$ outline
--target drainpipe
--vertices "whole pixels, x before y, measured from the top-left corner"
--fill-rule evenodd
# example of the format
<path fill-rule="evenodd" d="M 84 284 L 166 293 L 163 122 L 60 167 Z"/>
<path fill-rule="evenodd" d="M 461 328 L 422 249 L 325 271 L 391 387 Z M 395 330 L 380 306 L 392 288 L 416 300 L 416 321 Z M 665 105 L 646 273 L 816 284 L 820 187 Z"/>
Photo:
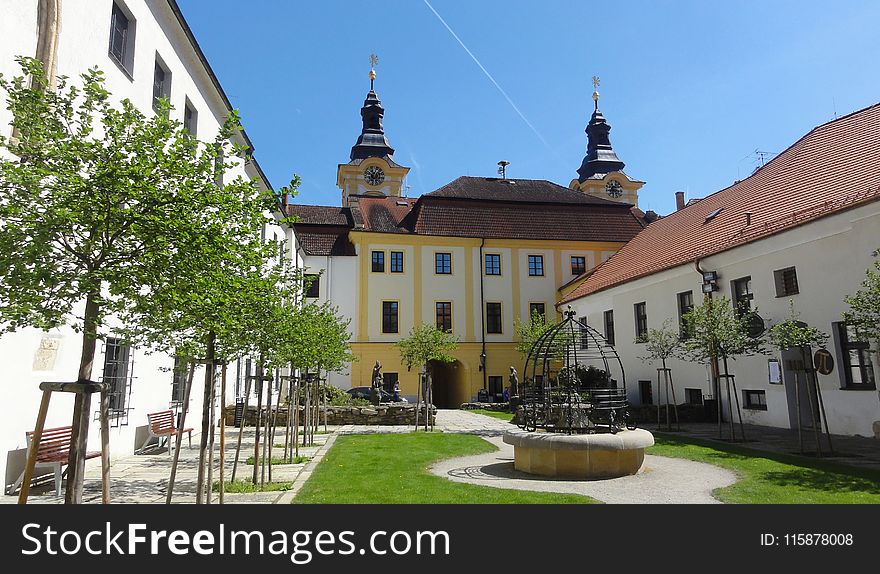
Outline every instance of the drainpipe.
<path fill-rule="evenodd" d="M 483 376 L 483 389 L 488 392 L 486 361 L 485 316 L 484 289 L 484 258 L 483 251 L 485 243 L 485 238 L 481 238 L 481 243 L 479 252 L 480 294 L 481 324 L 480 323 L 481 333 L 481 354 L 480 359 Z"/>
<path fill-rule="evenodd" d="M 722 413 L 720 386 L 719 373 L 719 366 L 718 357 L 713 354 L 710 360 L 710 374 L 712 381 L 713 391 L 715 395 L 717 414 L 717 418 L 719 433 L 719 438 L 721 437 L 722 421 Z M 695 270 L 700 274 L 702 284 L 703 270 L 700 265 L 700 259 L 696 259 L 694 263 Z M 704 302 L 712 299 L 712 292 L 704 293 Z"/>

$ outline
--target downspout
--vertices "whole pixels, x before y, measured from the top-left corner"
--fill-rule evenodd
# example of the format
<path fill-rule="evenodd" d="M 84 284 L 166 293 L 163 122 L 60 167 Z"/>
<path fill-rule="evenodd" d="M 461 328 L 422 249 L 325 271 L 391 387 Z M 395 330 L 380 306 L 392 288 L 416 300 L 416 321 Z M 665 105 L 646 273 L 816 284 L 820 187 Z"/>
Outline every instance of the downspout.
<path fill-rule="evenodd" d="M 713 354 L 710 360 L 710 373 L 712 386 L 715 396 L 718 419 L 719 435 L 721 431 L 722 416 L 721 415 L 722 411 L 719 374 L 720 369 L 717 355 Z M 703 270 L 700 265 L 700 259 L 695 259 L 694 264 L 695 269 L 700 275 L 702 284 Z M 704 302 L 708 299 L 712 299 L 712 292 L 704 293 Z"/>
<path fill-rule="evenodd" d="M 484 267 L 485 263 L 484 258 L 483 251 L 485 243 L 485 238 L 481 238 L 481 243 L 479 252 L 480 294 L 481 324 L 481 348 L 480 365 L 483 375 L 483 389 L 488 392 L 486 360 L 485 315 L 484 290 Z"/>

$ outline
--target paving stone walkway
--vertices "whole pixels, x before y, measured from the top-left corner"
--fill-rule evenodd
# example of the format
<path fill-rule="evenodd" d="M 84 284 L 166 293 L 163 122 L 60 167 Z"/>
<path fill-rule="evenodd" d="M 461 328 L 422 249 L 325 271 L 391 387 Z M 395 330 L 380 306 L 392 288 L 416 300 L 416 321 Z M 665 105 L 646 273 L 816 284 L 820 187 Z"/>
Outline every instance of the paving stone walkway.
<path fill-rule="evenodd" d="M 430 472 L 453 481 L 498 488 L 586 495 L 606 503 L 639 504 L 715 504 L 720 503 L 711 494 L 714 489 L 732 485 L 737 479 L 733 472 L 711 465 L 687 460 L 647 455 L 643 467 L 636 475 L 604 480 L 574 480 L 539 477 L 515 470 L 513 463 L 513 446 L 504 443 L 500 436 L 483 437 L 499 449 L 495 452 L 441 461 L 430 468 Z"/>
<path fill-rule="evenodd" d="M 549 480 L 514 471 L 512 447 L 503 443 L 501 436 L 512 424 L 502 420 L 463 410 L 439 409 L 433 432 L 473 434 L 484 438 L 499 448 L 498 452 L 442 461 L 432 467 L 432 471 L 451 480 L 494 487 L 582 494 L 610 503 L 716 503 L 711 494 L 712 489 L 730 485 L 735 479 L 732 473 L 714 466 L 691 461 L 647 455 L 643 470 L 634 476 L 602 481 Z M 111 468 L 111 495 L 113 503 L 164 503 L 172 459 L 164 448 L 151 452 L 114 458 Z M 273 481 L 291 481 L 294 485 L 290 491 L 225 495 L 225 503 L 289 503 L 311 474 L 320 460 L 338 437 L 343 434 L 398 433 L 412 432 L 415 425 L 397 426 L 347 425 L 327 428 L 328 432 L 315 435 L 315 446 L 300 447 L 300 454 L 312 458 L 303 464 L 273 466 Z M 835 436 L 833 440 L 838 456 L 826 460 L 859 467 L 880 469 L 880 440 L 864 437 Z M 798 449 L 797 434 L 787 429 L 746 426 L 748 441 L 741 446 L 762 451 L 795 454 Z M 173 503 L 194 503 L 199 436 L 193 436 L 193 449 L 182 448 Z M 99 503 L 101 492 L 99 459 L 87 461 L 84 494 L 84 503 Z M 710 440 L 717 437 L 717 425 L 688 423 L 682 426 L 682 431 L 669 436 L 683 435 Z M 251 477 L 253 467 L 243 462 L 253 451 L 254 430 L 245 428 L 243 435 L 242 458 L 239 464 L 237 478 Z M 32 488 L 29 503 L 61 504 L 64 498 L 56 496 L 50 483 Z M 231 475 L 233 450 L 239 430 L 231 427 L 227 432 L 226 479 Z M 0 496 L 0 504 L 16 503 L 17 496 Z M 805 446 L 810 447 L 810 435 L 805 437 Z M 217 481 L 219 472 L 216 466 L 213 479 Z M 277 457 L 282 449 L 272 449 Z M 219 452 L 219 444 L 215 444 L 215 453 Z M 283 443 L 283 437 L 274 442 Z"/>
<path fill-rule="evenodd" d="M 132 503 L 165 504 L 172 458 L 165 447 L 111 460 L 111 503 Z M 195 498 L 199 452 L 199 435 L 193 434 L 193 448 L 188 448 L 184 442 L 179 461 L 172 503 L 194 503 Z M 100 459 L 87 460 L 83 497 L 83 503 L 101 503 Z M 243 503 L 272 504 L 284 496 L 284 491 L 268 492 L 225 494 L 224 503 L 234 504 Z M 254 428 L 245 428 L 242 437 L 241 456 L 236 474 L 236 480 L 252 477 L 254 467 L 244 462 L 254 452 Z M 63 495 L 55 496 L 53 482 L 31 488 L 28 504 L 63 504 Z M 272 482 L 293 482 L 307 465 L 307 461 L 302 463 L 289 465 L 274 465 L 272 469 Z M 238 428 L 228 428 L 226 432 L 226 443 L 225 480 L 230 480 L 234 459 L 234 451 L 238 436 Z M 332 434 L 315 434 L 315 446 L 299 447 L 300 456 L 314 457 Z M 213 481 L 219 480 L 219 436 L 215 441 L 215 466 L 213 472 Z M 17 496 L 0 496 L 0 503 L 17 503 Z M 273 448 L 273 457 L 283 456 L 283 448 Z M 280 437 L 276 435 L 275 444 L 284 444 L 283 433 Z M 218 493 L 214 493 L 213 502 L 217 502 Z"/>

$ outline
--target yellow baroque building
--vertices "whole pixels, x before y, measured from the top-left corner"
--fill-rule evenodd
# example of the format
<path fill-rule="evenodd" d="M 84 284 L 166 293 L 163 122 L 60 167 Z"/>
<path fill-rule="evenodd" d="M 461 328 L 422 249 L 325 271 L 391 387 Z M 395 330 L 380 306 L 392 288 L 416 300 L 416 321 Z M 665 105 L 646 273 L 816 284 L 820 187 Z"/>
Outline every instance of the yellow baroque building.
<path fill-rule="evenodd" d="M 305 271 L 317 277 L 307 296 L 334 304 L 349 319 L 353 353 L 357 359 L 346 372 L 327 375 L 331 383 L 344 388 L 370 385 L 374 364 L 379 360 L 388 389 L 398 382 L 402 396 L 416 397 L 419 372 L 406 370 L 394 345 L 415 326 L 430 322 L 453 333 L 459 342 L 454 364 L 431 364 L 435 405 L 454 408 L 475 399 L 481 391 L 500 401 L 511 365 L 521 372 L 524 359 L 515 349 L 514 323 L 537 312 L 556 320 L 556 303 L 582 279 L 636 235 L 650 218 L 636 208 L 637 190 L 643 183 L 626 177 L 608 139 L 609 128 L 597 107 L 587 129 L 588 154 L 569 188 L 544 180 L 511 179 L 504 177 L 460 177 L 436 190 L 416 198 L 403 197 L 407 167 L 397 164 L 383 128 L 384 109 L 372 87 L 361 110 L 363 128 L 347 162 L 338 166 L 337 185 L 341 190 L 341 206 L 290 205 L 289 212 L 299 218 L 294 228 Z"/>

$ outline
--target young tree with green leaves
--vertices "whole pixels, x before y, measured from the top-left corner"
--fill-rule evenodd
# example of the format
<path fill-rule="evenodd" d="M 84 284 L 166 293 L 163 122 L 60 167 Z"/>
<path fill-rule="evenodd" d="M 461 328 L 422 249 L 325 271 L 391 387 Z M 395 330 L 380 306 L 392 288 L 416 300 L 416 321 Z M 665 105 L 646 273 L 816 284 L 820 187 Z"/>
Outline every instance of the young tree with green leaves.
<path fill-rule="evenodd" d="M 409 370 L 414 367 L 423 369 L 425 374 L 425 383 L 423 392 L 426 403 L 426 431 L 432 403 L 432 375 L 429 362 L 436 361 L 447 363 L 452 363 L 456 360 L 452 353 L 456 350 L 458 341 L 451 333 L 438 329 L 434 324 L 424 324 L 413 327 L 407 337 L 394 344 L 399 350 L 403 362 Z M 416 427 L 418 427 L 418 418 L 419 404 L 416 408 Z M 422 397 L 418 396 L 419 403 Z"/>
<path fill-rule="evenodd" d="M 880 351 L 880 248 L 873 253 L 875 260 L 873 265 L 866 270 L 866 276 L 861 285 L 863 287 L 853 294 L 845 297 L 844 302 L 851 308 L 842 315 L 845 322 L 853 327 L 858 337 L 869 342 L 875 352 Z"/>
<path fill-rule="evenodd" d="M 795 394 L 799 444 L 802 453 L 804 449 L 802 433 L 801 398 L 801 379 L 803 375 L 811 416 L 815 417 L 815 413 L 819 411 L 824 423 L 829 447 L 833 452 L 833 447 L 820 389 L 809 351 L 814 345 L 825 349 L 829 337 L 826 333 L 801 321 L 791 299 L 789 303 L 790 310 L 788 319 L 770 327 L 767 338 L 770 345 L 781 354 L 787 351 L 797 349 L 800 355 L 802 368 L 796 369 Z M 822 421 L 812 420 L 818 455 L 822 450 L 819 437 Z"/>
<path fill-rule="evenodd" d="M 682 347 L 682 336 L 677 326 L 672 319 L 666 319 L 659 329 L 650 329 L 644 338 L 638 339 L 634 343 L 644 344 L 645 355 L 639 357 L 643 362 L 654 363 L 659 361 L 662 366 L 658 371 L 658 389 L 657 406 L 658 428 L 660 424 L 660 387 L 662 378 L 665 390 L 666 423 L 667 429 L 671 428 L 669 413 L 669 395 L 671 390 L 673 407 L 676 423 L 680 427 L 673 381 L 671 371 L 667 365 L 667 359 L 679 355 Z"/>
<path fill-rule="evenodd" d="M 219 266 L 224 270 L 254 255 L 250 232 L 268 220 L 263 214 L 278 202 L 273 195 L 240 178 L 218 186 L 217 177 L 242 150 L 229 141 L 240 127 L 233 112 L 213 143 L 203 144 L 192 137 L 179 122 L 169 119 L 169 104 L 162 100 L 157 114 L 145 115 L 126 99 L 114 106 L 97 68 L 82 74 L 79 87 L 59 76 L 56 90 L 47 89 L 39 61 L 19 57 L 22 76 L 0 79 L 17 138 L 0 137 L 0 148 L 13 157 L 0 156 L 0 328 L 10 331 L 29 326 L 44 329 L 67 325 L 83 334 L 78 380 L 91 380 L 97 340 L 107 335 L 109 317 L 142 315 L 141 307 L 156 308 L 164 300 L 168 316 L 198 289 L 190 281 L 205 286 L 223 272 L 211 274 L 212 262 L 227 261 L 228 251 L 236 251 L 232 264 Z M 162 338 L 177 327 L 161 321 L 131 330 L 130 343 L 139 344 Z M 89 417 L 76 418 L 70 460 L 85 446 Z M 75 470 L 68 475 L 67 502 L 81 501 Z M 229 248 L 226 239 L 240 238 Z"/>
<path fill-rule="evenodd" d="M 737 357 L 765 353 L 762 337 L 752 337 L 749 333 L 750 315 L 746 313 L 738 313 L 727 297 L 707 297 L 702 304 L 696 306 L 683 317 L 689 335 L 682 345 L 682 356 L 687 360 L 703 364 L 712 363 L 720 359 L 723 366 L 723 374 L 715 375 L 713 383 L 718 409 L 718 418 L 719 438 L 722 432 L 720 390 L 720 378 L 724 378 L 727 383 L 728 402 L 730 417 L 731 438 L 734 439 L 732 401 L 735 401 L 744 440 L 744 430 L 738 396 L 729 368 L 728 359 Z M 731 385 L 733 385 L 733 395 L 731 398 Z"/>
<path fill-rule="evenodd" d="M 536 310 L 528 319 L 524 321 L 517 318 L 514 322 L 514 331 L 516 338 L 515 348 L 518 353 L 522 355 L 524 361 L 526 360 L 535 343 L 556 325 L 547 321 L 545 315 L 538 313 Z"/>

